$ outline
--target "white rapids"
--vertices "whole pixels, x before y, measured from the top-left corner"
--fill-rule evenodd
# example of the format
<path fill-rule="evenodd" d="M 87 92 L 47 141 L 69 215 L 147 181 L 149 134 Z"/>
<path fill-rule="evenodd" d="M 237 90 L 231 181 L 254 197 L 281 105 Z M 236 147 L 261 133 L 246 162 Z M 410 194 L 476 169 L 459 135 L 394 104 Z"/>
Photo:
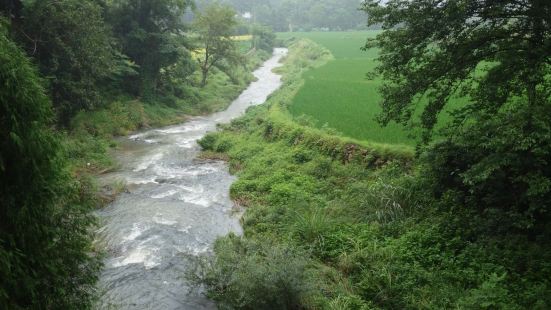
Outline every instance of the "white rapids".
<path fill-rule="evenodd" d="M 197 141 L 207 133 L 216 130 L 216 123 L 227 123 L 243 114 L 248 107 L 264 103 L 269 95 L 281 86 L 281 77 L 272 71 L 279 66 L 281 58 L 288 52 L 285 48 L 274 49 L 274 56 L 253 73 L 257 79 L 235 100 L 227 110 L 207 117 L 196 117 L 181 125 L 145 131 L 120 140 L 120 149 L 116 151 L 116 157 L 121 165 L 121 170 L 102 176 L 104 182 L 120 180 L 128 185 L 129 191 L 118 196 L 114 202 L 99 212 L 101 227 L 98 231 L 99 241 L 108 249 L 98 287 L 101 294 L 97 309 L 216 309 L 215 305 L 185 281 L 184 275 L 189 262 L 186 257 L 202 254 L 208 252 L 216 238 L 232 232 L 242 234 L 238 218 L 232 214 L 233 204 L 229 196 L 229 189 L 234 179 L 229 173 L 226 162 L 196 159 L 200 151 Z"/>

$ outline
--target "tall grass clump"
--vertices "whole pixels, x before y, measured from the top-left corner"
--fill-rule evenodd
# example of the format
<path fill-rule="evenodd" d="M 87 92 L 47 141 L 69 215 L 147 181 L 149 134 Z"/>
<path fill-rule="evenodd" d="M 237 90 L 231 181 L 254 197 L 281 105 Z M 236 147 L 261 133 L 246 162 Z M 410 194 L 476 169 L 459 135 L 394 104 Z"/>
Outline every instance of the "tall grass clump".
<path fill-rule="evenodd" d="M 193 272 L 192 279 L 207 287 L 209 298 L 217 302 L 219 309 L 303 309 L 303 305 L 314 291 L 313 283 L 308 280 L 308 258 L 304 253 L 288 248 L 273 244 L 267 244 L 246 240 L 233 235 L 217 240 L 214 248 L 215 258 L 204 257 L 197 265 L 198 269 Z"/>

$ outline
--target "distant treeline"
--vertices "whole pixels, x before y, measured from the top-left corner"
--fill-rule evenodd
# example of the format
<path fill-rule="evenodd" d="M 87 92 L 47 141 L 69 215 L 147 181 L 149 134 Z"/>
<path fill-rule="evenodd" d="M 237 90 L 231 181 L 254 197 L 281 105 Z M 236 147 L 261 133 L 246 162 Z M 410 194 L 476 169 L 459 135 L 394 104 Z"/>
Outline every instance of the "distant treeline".
<path fill-rule="evenodd" d="M 250 16 L 244 15 L 253 22 L 257 22 L 272 27 L 274 31 L 282 32 L 291 31 L 340 30 L 367 29 L 367 21 L 365 13 L 359 10 L 362 1 L 356 0 L 224 0 L 221 2 L 231 4 L 236 10 L 242 14 L 250 13 Z M 216 2 L 216 0 L 204 0 L 196 2 L 200 7 L 209 3 Z"/>

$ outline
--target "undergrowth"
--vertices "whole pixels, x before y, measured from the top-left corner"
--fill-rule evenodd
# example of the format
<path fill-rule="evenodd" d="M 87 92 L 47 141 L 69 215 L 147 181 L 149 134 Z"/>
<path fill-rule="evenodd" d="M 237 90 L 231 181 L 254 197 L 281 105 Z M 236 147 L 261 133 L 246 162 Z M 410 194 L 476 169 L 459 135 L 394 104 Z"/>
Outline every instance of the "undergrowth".
<path fill-rule="evenodd" d="M 247 209 L 242 219 L 244 237 L 230 236 L 220 239 L 215 246 L 215 257 L 204 259 L 200 266 L 199 281 L 206 285 L 208 294 L 223 309 L 528 309 L 548 309 L 551 305 L 551 257 L 548 241 L 531 239 L 521 233 L 511 232 L 507 235 L 486 234 L 475 213 L 465 209 L 452 193 L 435 200 L 430 193 L 431 184 L 421 160 L 415 160 L 411 149 L 349 140 L 329 132 L 293 122 L 284 109 L 300 84 L 300 70 L 322 63 L 327 54 L 310 42 L 302 40 L 291 45 L 291 53 L 281 71 L 286 73 L 284 87 L 271 97 L 267 105 L 251 108 L 243 118 L 234 121 L 220 132 L 207 135 L 200 143 L 206 151 L 205 156 L 229 160 L 231 171 L 240 177 L 231 187 L 231 198 Z M 308 59 L 303 55 L 318 55 Z"/>

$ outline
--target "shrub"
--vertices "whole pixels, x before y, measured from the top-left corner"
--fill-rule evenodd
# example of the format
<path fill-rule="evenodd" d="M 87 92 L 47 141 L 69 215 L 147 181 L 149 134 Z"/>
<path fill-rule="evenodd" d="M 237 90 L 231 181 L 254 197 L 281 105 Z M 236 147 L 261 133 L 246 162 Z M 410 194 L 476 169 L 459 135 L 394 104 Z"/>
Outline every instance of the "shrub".
<path fill-rule="evenodd" d="M 198 141 L 198 144 L 205 150 L 214 150 L 214 147 L 217 139 L 216 138 L 215 134 L 208 134 Z"/>
<path fill-rule="evenodd" d="M 220 152 L 221 153 L 226 152 L 230 150 L 232 146 L 232 143 L 228 140 L 222 140 L 216 145 L 215 150 L 216 152 Z"/>
<path fill-rule="evenodd" d="M 306 255 L 286 247 L 274 245 L 243 239 L 234 235 L 217 240 L 214 250 L 216 254 L 216 258 L 204 258 L 197 263 L 198 269 L 193 277 L 195 281 L 206 286 L 209 297 L 216 301 L 220 309 L 304 309 L 301 305 L 312 293 L 313 289 L 307 278 L 307 269 L 308 261 Z"/>

